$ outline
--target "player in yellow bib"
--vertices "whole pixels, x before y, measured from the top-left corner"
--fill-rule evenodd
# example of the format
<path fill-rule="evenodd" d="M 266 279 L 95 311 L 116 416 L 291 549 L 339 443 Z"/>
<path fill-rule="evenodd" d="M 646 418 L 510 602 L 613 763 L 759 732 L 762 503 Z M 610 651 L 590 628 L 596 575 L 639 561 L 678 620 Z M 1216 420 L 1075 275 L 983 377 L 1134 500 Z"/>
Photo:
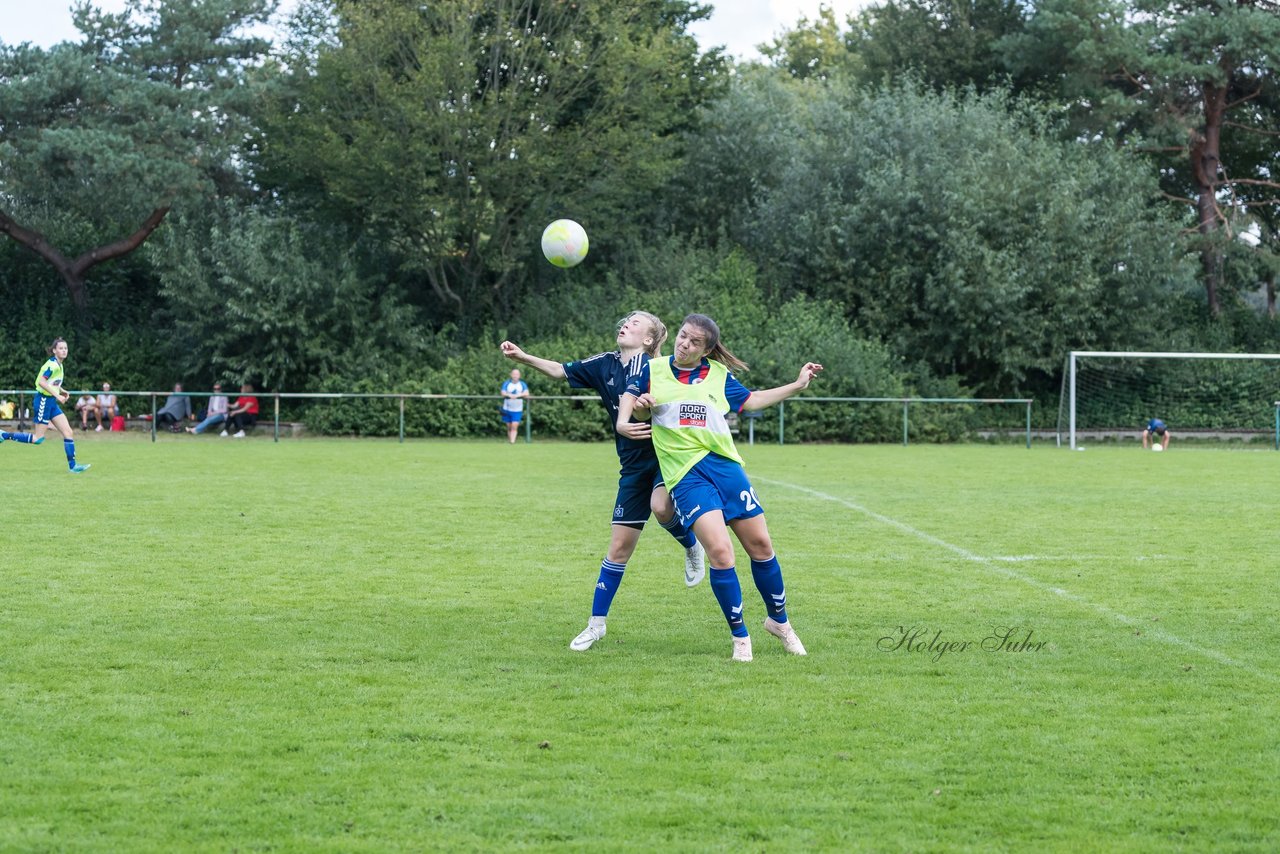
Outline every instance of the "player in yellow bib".
<path fill-rule="evenodd" d="M 754 392 L 745 388 L 730 371 L 745 371 L 748 367 L 721 344 L 719 327 L 706 315 L 692 314 L 685 319 L 676 337 L 673 357 L 650 360 L 635 377 L 620 400 L 616 428 L 623 436 L 651 435 L 664 478 L 682 524 L 691 527 L 706 551 L 710 586 L 728 622 L 734 642 L 733 660 L 752 661 L 752 645 L 742 614 L 743 604 L 730 528 L 750 558 L 753 580 L 766 605 L 765 630 L 782 640 L 785 651 L 802 656 L 807 653 L 788 620 L 782 575 L 759 501 L 734 444 L 726 418 L 729 412 L 753 411 L 777 404 L 807 387 L 823 366 L 806 362 L 794 383 Z M 632 413 L 649 411 L 651 424 L 631 423 Z"/>
<path fill-rule="evenodd" d="M 38 445 L 43 443 L 46 430 L 51 424 L 62 434 L 69 471 L 75 475 L 87 470 L 90 465 L 77 463 L 72 428 L 60 405 L 69 399 L 70 395 L 63 387 L 63 364 L 68 354 L 68 344 L 63 338 L 56 338 L 48 350 L 49 357 L 37 374 L 32 409 L 34 425 L 32 433 L 0 432 L 0 442 L 13 441 L 25 444 Z"/>

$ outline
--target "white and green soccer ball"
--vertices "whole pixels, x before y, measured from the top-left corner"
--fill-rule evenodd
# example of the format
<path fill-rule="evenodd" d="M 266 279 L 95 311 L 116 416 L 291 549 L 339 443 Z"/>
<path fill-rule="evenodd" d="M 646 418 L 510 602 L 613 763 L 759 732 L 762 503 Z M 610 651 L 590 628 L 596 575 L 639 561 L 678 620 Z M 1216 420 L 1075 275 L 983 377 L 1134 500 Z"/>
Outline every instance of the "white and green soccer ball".
<path fill-rule="evenodd" d="M 1158 442 L 1152 444 L 1152 451 L 1159 452 L 1163 451 L 1163 446 Z"/>
<path fill-rule="evenodd" d="M 581 225 L 570 219 L 559 219 L 548 225 L 542 234 L 541 247 L 544 255 L 551 264 L 563 268 L 569 268 L 577 265 L 586 257 L 589 246 L 587 234 Z"/>

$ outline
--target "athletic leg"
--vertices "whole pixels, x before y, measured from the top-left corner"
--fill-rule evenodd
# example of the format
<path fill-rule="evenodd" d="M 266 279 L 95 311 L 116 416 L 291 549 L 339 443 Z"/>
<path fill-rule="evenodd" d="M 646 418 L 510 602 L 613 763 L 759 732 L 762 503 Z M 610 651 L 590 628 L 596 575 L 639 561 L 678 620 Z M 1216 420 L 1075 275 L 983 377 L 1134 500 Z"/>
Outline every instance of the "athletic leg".
<path fill-rule="evenodd" d="M 685 582 L 687 587 L 694 587 L 705 577 L 705 552 L 692 531 L 681 523 L 669 494 L 664 485 L 659 483 L 653 487 L 650 497 L 650 510 L 661 526 L 665 530 L 685 549 Z"/>
<path fill-rule="evenodd" d="M 64 442 L 64 451 L 66 455 L 69 470 L 73 473 L 79 473 L 88 469 L 89 465 L 76 464 L 74 433 L 66 415 L 61 413 L 52 419 L 53 426 L 62 434 Z"/>
<path fill-rule="evenodd" d="M 48 423 L 34 423 L 31 433 L 13 432 L 3 434 L 4 438 L 10 440 L 26 444 L 38 445 L 44 442 L 44 434 L 48 427 Z"/>
<path fill-rule="evenodd" d="M 605 558 L 602 562 L 599 575 L 594 589 L 592 611 L 587 628 L 572 640 L 570 650 L 585 651 L 606 634 L 606 619 L 614 597 L 619 589 L 627 563 L 633 553 L 641 532 L 641 528 L 618 524 L 613 524 L 610 543 Z"/>
<path fill-rule="evenodd" d="M 732 520 L 729 524 L 751 560 L 752 577 L 765 605 L 767 615 L 764 627 L 768 632 L 781 640 L 786 651 L 798 655 L 808 654 L 789 621 L 786 609 L 786 595 L 782 572 L 771 541 L 764 515 L 760 515 Z"/>

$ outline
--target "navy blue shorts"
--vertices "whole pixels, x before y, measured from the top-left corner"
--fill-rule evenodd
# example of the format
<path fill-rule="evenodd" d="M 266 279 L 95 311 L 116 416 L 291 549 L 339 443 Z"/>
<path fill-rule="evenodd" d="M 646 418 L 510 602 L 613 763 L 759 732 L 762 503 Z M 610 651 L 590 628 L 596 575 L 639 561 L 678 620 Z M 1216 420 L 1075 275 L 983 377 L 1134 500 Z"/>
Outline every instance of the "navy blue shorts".
<path fill-rule="evenodd" d="M 63 414 L 55 398 L 44 395 L 36 395 L 33 410 L 33 421 L 37 424 L 49 424 L 57 416 Z"/>
<path fill-rule="evenodd" d="M 656 457 L 643 463 L 625 466 L 620 472 L 618 489 L 611 523 L 641 529 L 650 516 L 650 496 L 655 489 L 664 483 Z"/>
<path fill-rule="evenodd" d="M 712 510 L 721 510 L 726 521 L 749 518 L 763 514 L 763 509 L 758 500 L 742 466 L 736 462 L 714 454 L 708 454 L 683 476 L 671 491 L 679 520 L 690 531 L 697 518 Z"/>

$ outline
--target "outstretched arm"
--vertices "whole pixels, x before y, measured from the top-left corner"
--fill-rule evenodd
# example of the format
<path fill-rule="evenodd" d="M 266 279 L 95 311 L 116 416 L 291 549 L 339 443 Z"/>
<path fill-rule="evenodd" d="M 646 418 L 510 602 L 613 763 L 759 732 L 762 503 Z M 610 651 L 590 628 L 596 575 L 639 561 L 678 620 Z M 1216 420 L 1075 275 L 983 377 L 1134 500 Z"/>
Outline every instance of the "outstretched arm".
<path fill-rule="evenodd" d="M 816 375 L 823 370 L 823 365 L 815 363 L 806 363 L 800 370 L 797 380 L 789 384 L 769 389 L 751 391 L 752 392 L 743 406 L 743 411 L 751 411 L 763 409 L 787 399 L 807 387 Z"/>
<path fill-rule="evenodd" d="M 537 357 L 526 353 L 511 341 L 503 341 L 500 346 L 503 356 L 529 366 L 550 377 L 557 379 L 566 379 L 566 374 L 562 363 Z"/>

